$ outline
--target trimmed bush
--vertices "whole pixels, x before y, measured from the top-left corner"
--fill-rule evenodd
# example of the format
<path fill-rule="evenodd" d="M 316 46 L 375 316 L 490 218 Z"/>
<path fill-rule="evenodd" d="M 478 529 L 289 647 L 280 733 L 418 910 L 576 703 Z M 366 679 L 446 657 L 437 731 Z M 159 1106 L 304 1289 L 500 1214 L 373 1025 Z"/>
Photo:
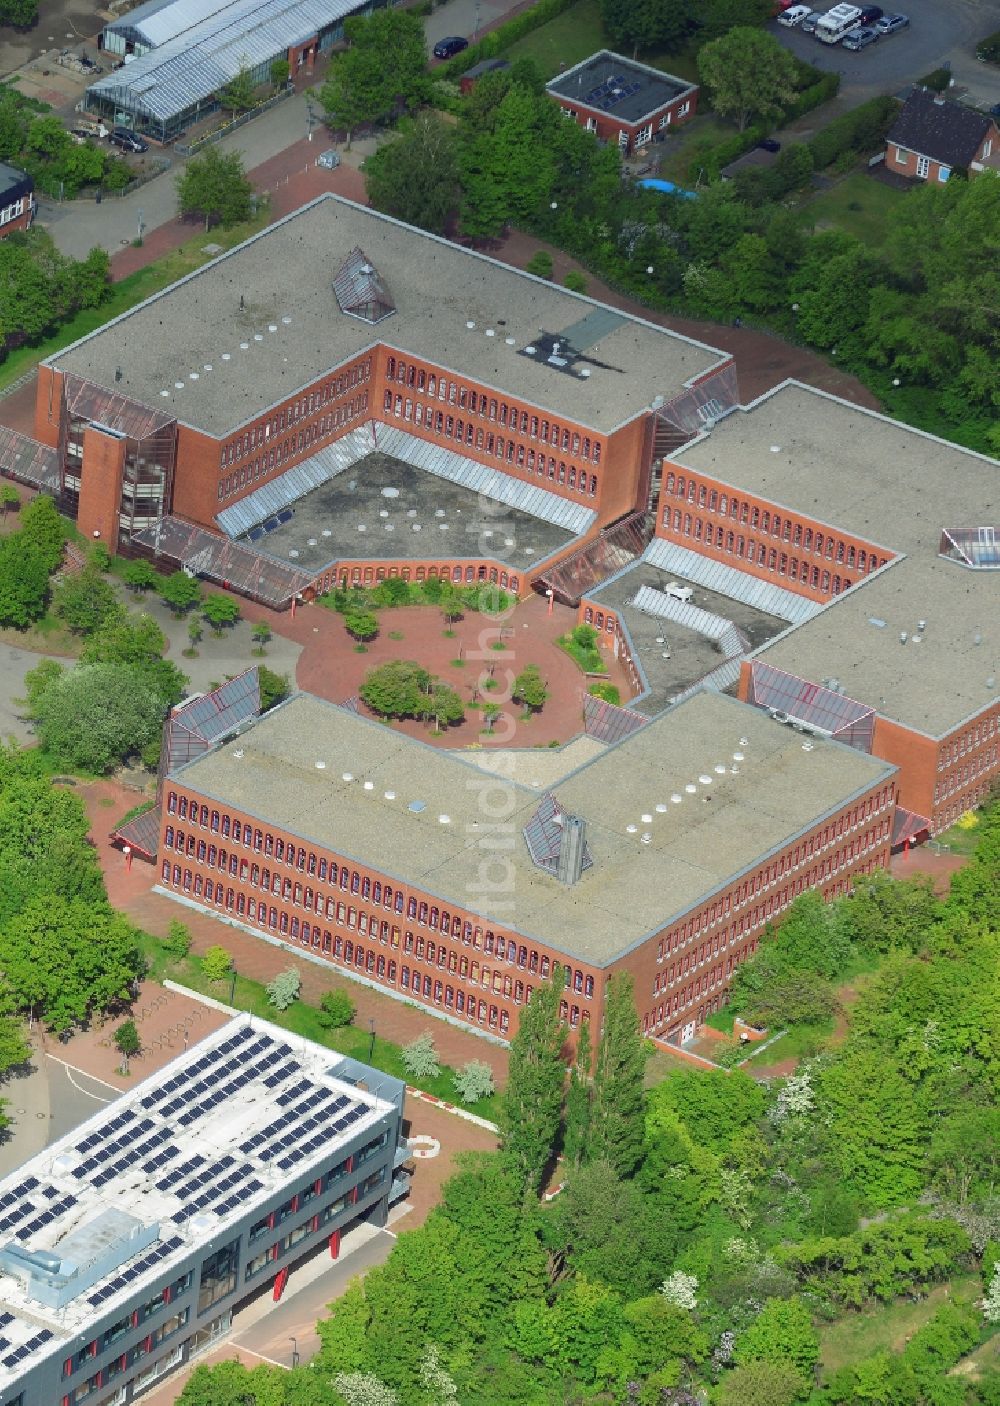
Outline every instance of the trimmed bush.
<path fill-rule="evenodd" d="M 576 0 L 538 0 L 531 8 L 503 24 L 482 39 L 451 59 L 437 71 L 444 78 L 456 80 L 471 67 L 483 60 L 496 57 L 524 36 L 539 28 L 572 7 Z"/>
<path fill-rule="evenodd" d="M 884 143 L 888 131 L 899 111 L 899 102 L 890 96 L 881 96 L 872 99 L 836 119 L 810 139 L 807 145 L 812 155 L 815 170 L 823 170 L 845 153 L 872 154 Z"/>

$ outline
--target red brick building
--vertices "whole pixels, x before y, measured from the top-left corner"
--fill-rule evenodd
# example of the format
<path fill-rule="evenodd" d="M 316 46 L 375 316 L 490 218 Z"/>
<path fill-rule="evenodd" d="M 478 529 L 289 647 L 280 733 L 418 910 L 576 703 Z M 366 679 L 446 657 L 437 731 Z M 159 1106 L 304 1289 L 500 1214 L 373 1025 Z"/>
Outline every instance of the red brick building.
<path fill-rule="evenodd" d="M 696 114 L 699 89 L 696 85 L 610 51 L 600 51 L 547 83 L 546 89 L 567 116 L 594 133 L 602 141 L 615 143 L 627 154 L 657 139 L 661 140 L 667 131 L 690 120 Z"/>
<path fill-rule="evenodd" d="M 30 229 L 34 213 L 35 205 L 33 193 L 34 187 L 32 178 L 24 172 L 0 161 L 0 238 L 4 238 L 17 231 Z"/>
<path fill-rule="evenodd" d="M 948 180 L 953 170 L 958 169 L 971 176 L 985 169 L 1000 171 L 1000 131 L 994 116 L 946 99 L 926 89 L 916 89 L 907 100 L 887 136 L 885 158 L 887 168 L 911 179 L 942 183 Z"/>
<path fill-rule="evenodd" d="M 632 972 L 643 1029 L 674 1037 L 722 1004 L 734 968 L 755 950 L 763 929 L 808 887 L 830 896 L 848 891 L 852 878 L 887 863 L 895 798 L 893 766 L 837 743 L 803 741 L 758 711 L 717 695 L 702 694 L 543 792 L 502 778 L 317 699 L 300 694 L 233 738 L 170 767 L 164 778 L 158 863 L 162 891 L 496 1038 L 509 1039 L 534 985 L 559 964 L 566 974 L 564 1017 L 572 1028 L 599 1015 L 606 979 L 618 969 Z M 566 853 L 577 821 L 581 823 L 575 855 Z"/>
<path fill-rule="evenodd" d="M 85 534 L 125 550 L 139 546 L 167 555 L 189 527 L 215 535 L 185 547 L 203 575 L 240 584 L 254 579 L 254 528 L 340 470 L 334 461 L 342 449 L 358 458 L 380 446 L 381 426 L 396 429 L 397 456 L 579 535 L 632 511 L 650 493 L 653 406 L 666 413 L 679 396 L 720 409 L 736 404 L 735 380 L 728 355 L 327 195 L 41 365 L 34 427 L 38 440 L 60 454 L 61 498 Z M 335 533 L 325 557 L 298 544 L 267 600 L 286 605 L 294 594 L 355 569 L 357 539 Z M 369 536 L 363 544 L 386 572 L 417 569 Z M 484 552 L 469 553 L 476 574 L 484 567 Z M 442 451 L 428 457 L 421 441 Z"/>

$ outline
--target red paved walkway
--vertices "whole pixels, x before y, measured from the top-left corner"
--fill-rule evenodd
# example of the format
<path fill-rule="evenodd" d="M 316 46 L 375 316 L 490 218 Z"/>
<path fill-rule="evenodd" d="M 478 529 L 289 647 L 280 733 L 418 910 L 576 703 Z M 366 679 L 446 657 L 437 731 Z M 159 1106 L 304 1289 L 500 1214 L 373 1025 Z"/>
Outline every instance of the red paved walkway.
<path fill-rule="evenodd" d="M 440 739 L 432 737 L 428 725 L 414 720 L 398 726 L 410 735 L 449 748 L 469 745 L 526 747 L 547 746 L 553 741 L 566 742 L 582 730 L 582 709 L 588 680 L 554 641 L 576 625 L 576 611 L 557 605 L 549 616 L 543 599 L 535 594 L 522 601 L 502 625 L 506 649 L 501 653 L 490 648 L 499 627 L 486 616 L 471 612 L 453 624 L 454 638 L 444 637 L 445 622 L 439 610 L 430 606 L 379 610 L 380 635 L 358 654 L 340 615 L 317 605 L 299 610 L 294 623 L 282 616 L 272 621 L 275 629 L 304 643 L 295 676 L 299 687 L 339 703 L 355 694 L 369 670 L 394 659 L 413 659 L 458 690 L 466 707 L 466 722 L 449 728 Z M 507 671 L 514 675 L 530 663 L 537 664 L 552 693 L 540 712 L 525 721 L 517 704 L 506 703 L 507 726 L 497 723 L 495 735 L 486 734 L 473 702 L 474 691 L 482 698 L 501 701 L 509 683 Z M 624 701 L 629 697 L 628 683 L 619 664 L 606 653 L 609 679 L 619 687 Z M 480 692 L 481 682 L 492 666 L 501 689 Z M 462 667 L 451 663 L 460 656 L 467 661 Z M 391 640 L 390 633 L 402 633 L 402 640 Z"/>

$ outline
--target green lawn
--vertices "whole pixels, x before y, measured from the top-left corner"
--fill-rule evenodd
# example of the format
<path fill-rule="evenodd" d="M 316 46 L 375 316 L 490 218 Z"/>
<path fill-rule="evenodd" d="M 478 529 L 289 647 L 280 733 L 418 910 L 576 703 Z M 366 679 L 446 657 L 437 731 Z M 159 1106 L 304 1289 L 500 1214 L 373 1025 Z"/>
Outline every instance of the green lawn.
<path fill-rule="evenodd" d="M 958 822 L 936 837 L 936 842 L 952 853 L 959 855 L 971 855 L 977 847 L 979 839 L 979 830 L 977 825 L 968 826 Z"/>
<path fill-rule="evenodd" d="M 175 281 L 216 257 L 201 252 L 206 243 L 215 243 L 227 250 L 262 229 L 268 221 L 266 209 L 255 219 L 226 231 L 217 228 L 206 234 L 203 230 L 179 248 L 112 285 L 109 296 L 99 307 L 82 311 L 49 337 L 34 345 L 22 346 L 11 353 L 0 366 L 0 389 L 10 384 L 42 360 L 97 329 Z"/>
<path fill-rule="evenodd" d="M 509 59 L 531 58 L 535 60 L 547 80 L 564 69 L 568 69 L 603 48 L 612 47 L 602 27 L 598 0 L 579 0 L 571 8 L 531 33 L 516 41 L 504 54 Z M 692 54 L 683 53 L 641 53 L 641 61 L 692 82 L 697 82 L 696 64 Z"/>
<path fill-rule="evenodd" d="M 949 1285 L 938 1285 L 925 1299 L 915 1302 L 905 1298 L 881 1308 L 846 1314 L 834 1322 L 819 1328 L 821 1379 L 825 1381 L 838 1370 L 882 1350 L 901 1352 L 912 1334 L 928 1322 L 947 1296 L 973 1297 L 979 1288 L 978 1280 L 972 1275 L 953 1279 Z"/>
<path fill-rule="evenodd" d="M 340 1029 L 328 1029 L 321 1025 L 319 1010 L 303 1001 L 295 1001 L 283 1013 L 271 1005 L 263 985 L 237 975 L 233 997 L 230 1002 L 230 978 L 216 984 L 206 979 L 198 959 L 190 957 L 178 962 L 169 958 L 162 943 L 148 934 L 143 934 L 143 950 L 152 980 L 161 981 L 168 978 L 187 988 L 254 1014 L 315 1042 L 372 1065 L 395 1077 L 412 1082 L 402 1062 L 399 1046 L 376 1035 L 373 1054 L 370 1060 L 371 1032 L 351 1025 Z M 464 1107 L 455 1087 L 451 1070 L 443 1065 L 437 1078 L 421 1078 L 418 1083 L 424 1091 L 444 1100 Z M 489 1121 L 496 1121 L 499 1109 L 498 1095 L 494 1094 L 473 1104 L 469 1110 Z M 329 985 L 351 989 L 351 983 L 331 969 Z M 291 955 L 289 965 L 296 965 Z"/>
<path fill-rule="evenodd" d="M 884 243 L 888 215 L 908 193 L 894 188 L 861 171 L 856 171 L 838 182 L 833 188 L 822 192 L 802 204 L 801 209 L 804 224 L 813 225 L 818 229 L 834 227 L 854 236 L 868 247 L 876 250 Z"/>

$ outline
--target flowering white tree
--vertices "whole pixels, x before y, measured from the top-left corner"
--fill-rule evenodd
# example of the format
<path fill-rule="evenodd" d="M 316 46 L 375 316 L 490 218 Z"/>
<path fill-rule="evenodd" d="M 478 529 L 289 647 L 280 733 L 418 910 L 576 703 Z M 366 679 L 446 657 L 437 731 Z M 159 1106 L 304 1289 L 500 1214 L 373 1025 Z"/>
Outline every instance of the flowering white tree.
<path fill-rule="evenodd" d="M 452 1376 L 443 1365 L 439 1348 L 434 1344 L 430 1344 L 421 1360 L 420 1371 L 421 1383 L 436 1406 L 447 1406 L 458 1401 L 458 1388 Z"/>
<path fill-rule="evenodd" d="M 983 1315 L 988 1323 L 1000 1323 L 1000 1262 L 995 1267 L 993 1276 L 982 1303 Z"/>
<path fill-rule="evenodd" d="M 396 1391 L 382 1382 L 371 1373 L 360 1372 L 342 1373 L 337 1374 L 334 1379 L 334 1385 L 349 1406 L 398 1406 L 398 1395 Z"/>
<path fill-rule="evenodd" d="M 808 1115 L 816 1107 L 811 1074 L 808 1070 L 800 1070 L 787 1078 L 781 1088 L 771 1114 L 772 1121 L 780 1123 L 791 1117 Z"/>
<path fill-rule="evenodd" d="M 696 1276 L 677 1270 L 664 1280 L 659 1291 L 667 1301 L 677 1307 L 691 1311 L 697 1309 L 697 1298 L 698 1280 Z"/>

